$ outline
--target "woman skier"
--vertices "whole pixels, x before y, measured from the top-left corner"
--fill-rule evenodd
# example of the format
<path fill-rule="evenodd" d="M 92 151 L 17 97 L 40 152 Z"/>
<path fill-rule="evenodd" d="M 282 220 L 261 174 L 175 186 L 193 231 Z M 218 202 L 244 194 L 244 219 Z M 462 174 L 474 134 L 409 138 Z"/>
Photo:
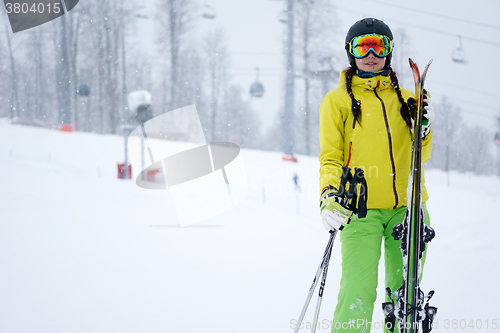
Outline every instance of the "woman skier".
<path fill-rule="evenodd" d="M 342 274 L 340 290 L 331 332 L 369 332 L 372 326 L 372 317 L 378 278 L 378 265 L 381 254 L 382 239 L 384 238 L 385 286 L 396 292 L 402 285 L 403 262 L 400 247 L 401 240 L 396 241 L 391 235 L 393 226 L 403 221 L 407 202 L 407 189 L 410 170 L 413 122 L 411 111 L 415 104 L 414 96 L 410 91 L 400 88 L 396 74 L 390 66 L 393 48 L 393 36 L 389 27 L 379 19 L 366 18 L 356 22 L 349 30 L 344 42 L 350 66 L 341 73 L 338 87 L 325 96 L 320 108 L 320 130 L 319 135 L 321 150 L 319 157 L 320 163 L 320 205 L 323 224 L 327 230 L 343 228 L 340 234 L 342 261 Z M 368 189 L 366 218 L 351 219 L 352 213 L 341 205 L 341 201 L 336 195 L 340 182 L 342 166 L 349 166 L 353 171 L 355 167 L 363 169 Z M 425 106 L 422 129 L 422 164 L 429 160 L 432 146 L 430 126 L 435 114 L 425 94 Z M 424 215 L 424 223 L 429 224 L 429 217 L 425 202 L 428 198 L 422 173 L 422 196 Z"/>

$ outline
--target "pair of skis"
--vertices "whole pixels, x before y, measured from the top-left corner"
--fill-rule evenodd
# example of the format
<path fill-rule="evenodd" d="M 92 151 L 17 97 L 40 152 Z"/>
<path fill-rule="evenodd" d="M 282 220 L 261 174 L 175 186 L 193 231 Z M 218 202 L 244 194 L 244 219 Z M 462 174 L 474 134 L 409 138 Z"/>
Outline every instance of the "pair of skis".
<path fill-rule="evenodd" d="M 398 328 L 400 333 L 416 333 L 421 329 L 423 333 L 429 333 L 432 328 L 432 324 L 438 309 L 428 304 L 435 291 L 430 291 L 426 297 L 420 288 L 421 260 L 427 243 L 434 238 L 435 232 L 430 226 L 424 224 L 424 214 L 421 199 L 421 181 L 422 169 L 421 165 L 422 143 L 422 121 L 424 106 L 423 98 L 425 78 L 432 60 L 427 64 L 421 74 L 416 64 L 410 58 L 409 60 L 415 83 L 415 95 L 416 105 L 414 119 L 412 157 L 407 196 L 408 200 L 404 221 L 394 226 L 392 236 L 397 240 L 401 239 L 401 249 L 403 261 L 403 282 L 401 288 L 394 292 L 387 288 L 386 290 L 391 301 L 383 303 L 382 307 L 385 315 L 385 325 L 392 333 L 395 328 L 395 320 L 398 320 Z M 390 297 L 395 295 L 396 303 Z"/>

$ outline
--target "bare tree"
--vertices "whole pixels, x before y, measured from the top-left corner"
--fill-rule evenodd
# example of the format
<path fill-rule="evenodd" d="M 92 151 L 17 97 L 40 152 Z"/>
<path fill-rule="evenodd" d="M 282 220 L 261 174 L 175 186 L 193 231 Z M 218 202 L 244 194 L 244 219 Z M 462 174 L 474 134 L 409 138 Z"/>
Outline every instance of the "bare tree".
<path fill-rule="evenodd" d="M 206 35 L 204 48 L 208 61 L 208 68 L 211 91 L 210 103 L 211 119 L 210 123 L 211 131 L 211 141 L 216 141 L 217 117 L 218 107 L 220 102 L 221 90 L 225 84 L 227 73 L 227 51 L 224 32 L 222 28 L 218 27 L 212 32 L 210 32 Z"/>
<path fill-rule="evenodd" d="M 13 104 L 11 102 L 10 115 L 11 120 L 15 116 L 19 117 L 21 115 L 19 114 L 20 108 L 18 94 L 18 84 L 17 77 L 16 66 L 13 55 L 12 45 L 11 38 L 8 25 L 8 19 L 4 16 L 6 38 L 9 52 L 10 65 L 11 69 L 12 89 Z"/>
<path fill-rule="evenodd" d="M 297 34 L 298 53 L 299 59 L 298 63 L 302 65 L 302 76 L 304 80 L 303 103 L 301 115 L 299 119 L 304 118 L 296 124 L 302 124 L 303 128 L 296 131 L 297 135 L 296 137 L 298 142 L 304 142 L 298 148 L 308 155 L 312 154 L 312 137 L 313 121 L 311 116 L 312 110 L 317 111 L 319 105 L 312 104 L 311 96 L 311 92 L 313 81 L 324 83 L 321 87 L 328 86 L 328 81 L 336 75 L 330 63 L 336 53 L 332 47 L 337 25 L 334 8 L 328 0 L 301 0 L 295 4 L 294 12 Z M 317 103 L 317 97 L 313 101 Z"/>
<path fill-rule="evenodd" d="M 428 166 L 432 168 L 439 168 L 446 172 L 447 178 L 447 185 L 450 186 L 450 170 L 456 170 L 462 172 L 472 172 L 478 174 L 489 174 L 494 172 L 493 163 L 493 157 L 490 150 L 492 144 L 491 139 L 491 133 L 483 128 L 479 127 L 469 127 L 462 119 L 460 109 L 454 105 L 444 96 L 439 103 L 435 103 L 436 113 L 436 117 L 432 125 L 432 142 L 433 146 L 432 153 Z"/>
<path fill-rule="evenodd" d="M 117 12 L 117 0 L 110 1 L 107 2 L 106 11 L 107 14 L 104 18 L 105 61 L 104 60 L 106 80 L 105 90 L 109 105 L 108 114 L 108 131 L 115 135 L 117 129 L 119 113 L 118 100 L 118 63 L 119 31 L 117 15 L 113 14 Z"/>
<path fill-rule="evenodd" d="M 0 48 L 0 77 L 4 77 L 4 80 L 0 80 L 0 91 L 7 91 L 12 88 L 9 83 L 11 81 L 9 77 L 10 75 L 8 70 L 8 66 L 9 62 L 7 52 L 4 48 Z M 4 117 L 9 116 L 11 108 L 10 107 L 11 104 L 7 95 L 0 93 L 0 117 Z"/>
<path fill-rule="evenodd" d="M 57 38 L 59 52 L 58 56 L 58 67 L 57 71 L 59 72 L 58 90 L 59 96 L 59 120 L 60 124 L 71 124 L 72 119 L 71 100 L 71 74 L 70 67 L 69 32 L 67 19 L 67 15 L 63 15 L 58 18 L 60 26 L 58 31 Z"/>
<path fill-rule="evenodd" d="M 430 160 L 428 163 L 430 167 L 440 168 L 446 172 L 447 176 L 447 183 L 450 187 L 450 177 L 449 173 L 451 168 L 453 167 L 457 168 L 460 163 L 453 165 L 457 161 L 452 157 L 456 155 L 455 148 L 457 135 L 464 125 L 460 114 L 460 110 L 452 105 L 444 95 L 440 103 L 435 103 L 436 111 L 436 117 L 432 125 L 432 142 L 433 146 Z"/>
<path fill-rule="evenodd" d="M 69 62 L 71 79 L 71 83 L 73 116 L 73 123 L 75 131 L 80 129 L 79 117 L 78 102 L 77 96 L 75 93 L 78 88 L 78 65 L 77 61 L 78 55 L 78 44 L 80 32 L 81 16 L 81 7 L 77 7 L 71 11 L 72 15 L 68 15 L 69 20 L 69 30 L 68 34 L 69 42 Z"/>
<path fill-rule="evenodd" d="M 413 81 L 408 60 L 410 54 L 412 50 L 411 47 L 411 41 L 410 36 L 406 33 L 405 29 L 397 29 L 394 34 L 394 39 L 396 46 L 393 51 L 393 58 L 391 62 L 392 68 L 396 71 L 398 75 L 398 79 L 400 86 L 411 90 L 413 86 Z"/>
<path fill-rule="evenodd" d="M 445 160 L 444 168 L 447 175 L 447 186 L 450 187 L 450 177 L 449 173 L 450 169 L 450 151 L 452 147 L 453 142 L 453 138 L 458 126 L 456 125 L 461 125 L 460 109 L 452 109 L 452 105 L 447 101 L 446 97 L 443 97 L 442 103 L 442 107 L 444 119 L 443 118 L 444 130 Z"/>
<path fill-rule="evenodd" d="M 492 133 L 479 126 L 474 126 L 473 128 L 469 128 L 466 133 L 464 142 L 468 145 L 467 149 L 463 149 L 468 153 L 468 160 L 470 164 L 469 170 L 477 174 L 493 174 L 494 168 L 492 168 L 494 159 L 488 148 L 492 146 L 491 136 L 492 138 Z"/>
<path fill-rule="evenodd" d="M 310 55 L 311 21 L 311 10 L 312 2 L 306 1 L 302 3 L 302 9 L 298 12 L 303 14 L 299 16 L 298 22 L 302 35 L 303 66 L 304 84 L 305 87 L 304 96 L 305 132 L 305 152 L 308 156 L 310 153 L 310 115 L 309 117 L 310 109 L 309 99 L 310 81 L 309 69 L 310 61 Z"/>
<path fill-rule="evenodd" d="M 195 4 L 194 0 L 162 0 L 158 2 L 158 18 L 161 28 L 161 35 L 168 35 L 168 48 L 170 55 L 170 108 L 173 109 L 179 106 L 178 94 L 181 83 L 179 73 L 179 55 L 182 50 L 184 38 L 189 30 L 192 26 L 193 18 L 192 16 Z"/>
<path fill-rule="evenodd" d="M 117 104 L 117 98 L 116 93 L 118 81 L 117 76 L 117 70 L 118 62 L 116 38 L 114 34 L 118 33 L 117 16 L 119 13 L 112 12 L 114 2 L 111 3 L 107 1 L 96 1 L 88 10 L 90 14 L 92 36 L 89 63 L 86 64 L 87 68 L 93 68 L 97 67 L 96 78 L 96 91 L 97 99 L 94 108 L 97 112 L 94 118 L 94 124 L 92 127 L 100 133 L 115 133 L 117 124 L 116 120 Z"/>
<path fill-rule="evenodd" d="M 222 102 L 222 107 L 219 118 L 220 122 L 219 127 L 220 135 L 217 139 L 236 143 L 243 147 L 255 147 L 258 143 L 259 140 L 258 135 L 260 131 L 260 124 L 258 118 L 255 113 L 251 108 L 249 102 L 244 100 L 242 87 L 230 85 L 225 91 L 224 98 Z"/>

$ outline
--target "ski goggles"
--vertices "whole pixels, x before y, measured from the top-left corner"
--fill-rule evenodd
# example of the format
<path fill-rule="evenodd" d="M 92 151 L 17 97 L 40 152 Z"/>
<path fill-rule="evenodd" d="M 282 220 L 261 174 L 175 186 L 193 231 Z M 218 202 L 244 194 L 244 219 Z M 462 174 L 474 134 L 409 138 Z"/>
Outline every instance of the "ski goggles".
<path fill-rule="evenodd" d="M 374 34 L 364 34 L 366 35 L 357 36 L 353 38 L 349 44 L 349 52 L 356 58 L 365 58 L 371 50 L 375 56 L 382 58 L 387 56 L 392 50 L 392 41 L 388 37 L 384 35 Z"/>

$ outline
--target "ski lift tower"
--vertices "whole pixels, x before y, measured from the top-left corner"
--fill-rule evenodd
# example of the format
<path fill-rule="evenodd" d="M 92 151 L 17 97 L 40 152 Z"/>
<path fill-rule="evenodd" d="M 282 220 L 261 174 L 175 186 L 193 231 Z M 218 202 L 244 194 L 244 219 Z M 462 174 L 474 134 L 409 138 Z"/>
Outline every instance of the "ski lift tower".
<path fill-rule="evenodd" d="M 144 6 L 138 6 L 133 8 L 125 9 L 125 4 L 122 3 L 120 19 L 121 20 L 120 24 L 122 28 L 121 33 L 122 63 L 122 102 L 123 108 L 122 112 L 124 124 L 120 126 L 122 130 L 124 138 L 124 152 L 125 158 L 123 171 L 122 173 L 123 179 L 130 179 L 131 175 L 129 173 L 130 169 L 128 163 L 128 136 L 135 127 L 134 125 L 129 124 L 129 113 L 127 96 L 126 75 L 126 48 L 125 41 L 126 43 L 125 34 L 125 16 L 129 17 L 132 15 L 138 18 L 148 18 L 148 16 L 146 15 L 137 14 L 136 11 L 144 8 Z"/>
<path fill-rule="evenodd" d="M 494 141 L 497 147 L 497 174 L 499 178 L 500 176 L 500 114 L 499 114 L 496 119 L 497 119 L 498 129 L 496 133 L 495 134 Z"/>
<path fill-rule="evenodd" d="M 152 101 L 152 97 L 151 93 L 145 90 L 137 90 L 129 93 L 127 97 L 129 107 L 137 124 L 141 126 L 141 129 L 145 134 L 144 123 L 153 118 Z M 145 170 L 144 151 L 144 139 L 145 135 L 141 135 L 141 170 Z M 130 129 L 134 129 L 138 125 L 133 125 Z M 141 173 L 142 177 L 144 176 L 144 173 Z"/>
<path fill-rule="evenodd" d="M 281 22 L 285 21 L 287 25 L 287 35 L 286 46 L 287 50 L 286 67 L 287 76 L 286 74 L 285 97 L 284 124 L 284 160 L 297 161 L 293 156 L 293 131 L 294 103 L 294 81 L 295 77 L 294 62 L 294 23 L 293 6 L 294 0 L 287 0 L 286 11 L 286 21 L 280 19 Z"/>
<path fill-rule="evenodd" d="M 296 162 L 297 160 L 293 155 L 294 137 L 293 139 L 294 107 L 294 80 L 296 76 L 294 66 L 294 17 L 293 12 L 295 0 L 286 0 L 286 11 L 285 9 L 286 18 L 284 14 L 280 14 L 279 21 L 287 24 L 286 45 L 287 54 L 286 59 L 286 69 L 285 100 L 285 107 L 283 121 L 284 119 L 284 160 L 292 161 Z M 312 3 L 315 0 L 296 0 L 299 1 L 308 1 Z"/>

